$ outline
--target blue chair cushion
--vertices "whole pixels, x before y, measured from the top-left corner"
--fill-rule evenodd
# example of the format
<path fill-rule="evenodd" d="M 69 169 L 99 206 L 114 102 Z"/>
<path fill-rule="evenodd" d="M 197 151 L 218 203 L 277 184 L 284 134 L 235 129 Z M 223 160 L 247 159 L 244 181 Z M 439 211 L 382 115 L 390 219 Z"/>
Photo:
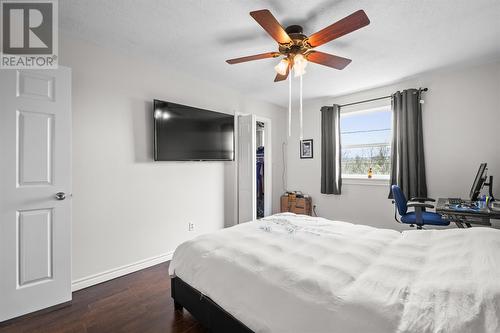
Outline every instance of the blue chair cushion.
<path fill-rule="evenodd" d="M 450 224 L 451 223 L 447 220 L 443 219 L 441 215 L 433 212 L 422 212 L 422 221 L 424 225 L 431 225 L 446 226 Z M 416 224 L 416 217 L 415 212 L 411 212 L 401 216 L 401 222 L 408 224 Z"/>
<path fill-rule="evenodd" d="M 392 185 L 391 188 L 392 192 L 398 211 L 401 216 L 406 214 L 407 212 L 407 200 L 405 196 L 400 187 L 396 185 Z"/>

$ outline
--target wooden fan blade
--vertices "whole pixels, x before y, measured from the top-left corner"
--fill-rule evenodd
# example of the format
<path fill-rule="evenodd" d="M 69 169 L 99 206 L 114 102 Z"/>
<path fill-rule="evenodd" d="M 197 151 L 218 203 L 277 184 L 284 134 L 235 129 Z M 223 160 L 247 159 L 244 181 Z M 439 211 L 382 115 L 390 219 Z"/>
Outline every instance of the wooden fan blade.
<path fill-rule="evenodd" d="M 263 28 L 274 40 L 281 44 L 290 43 L 292 40 L 269 10 L 265 9 L 263 10 L 253 11 L 249 13 Z"/>
<path fill-rule="evenodd" d="M 275 82 L 277 82 L 281 81 L 286 80 L 289 74 L 290 70 L 290 66 L 288 66 L 287 70 L 285 75 L 282 75 L 278 73 L 275 78 L 274 81 Z"/>
<path fill-rule="evenodd" d="M 344 69 L 352 60 L 345 58 L 317 51 L 312 51 L 306 55 L 306 59 L 311 62 L 334 68 L 340 70 Z"/>
<path fill-rule="evenodd" d="M 227 60 L 225 61 L 229 64 L 236 64 L 244 62 L 269 58 L 275 58 L 280 56 L 281 54 L 277 52 L 267 52 L 269 53 L 264 53 L 255 55 L 237 58 Z"/>
<path fill-rule="evenodd" d="M 359 10 L 354 13 L 311 35 L 308 39 L 309 43 L 312 47 L 316 47 L 338 38 L 349 33 L 359 29 L 371 23 L 366 14 L 363 10 Z"/>

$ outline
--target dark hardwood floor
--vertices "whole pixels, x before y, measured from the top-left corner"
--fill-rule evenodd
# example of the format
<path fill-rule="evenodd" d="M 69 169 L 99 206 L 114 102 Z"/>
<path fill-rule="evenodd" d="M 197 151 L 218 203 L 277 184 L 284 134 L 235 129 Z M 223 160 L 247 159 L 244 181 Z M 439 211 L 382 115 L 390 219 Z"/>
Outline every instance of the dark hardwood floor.
<path fill-rule="evenodd" d="M 71 305 L 46 313 L 27 315 L 0 325 L 0 333 L 35 332 L 57 333 L 62 332 L 86 332 L 101 333 L 127 332 L 154 333 L 158 332 L 179 333 L 190 333 L 207 332 L 186 310 L 175 311 L 173 301 L 170 295 L 170 279 L 168 273 L 168 263 L 164 263 L 104 283 L 81 290 L 73 293 L 73 300 Z"/>

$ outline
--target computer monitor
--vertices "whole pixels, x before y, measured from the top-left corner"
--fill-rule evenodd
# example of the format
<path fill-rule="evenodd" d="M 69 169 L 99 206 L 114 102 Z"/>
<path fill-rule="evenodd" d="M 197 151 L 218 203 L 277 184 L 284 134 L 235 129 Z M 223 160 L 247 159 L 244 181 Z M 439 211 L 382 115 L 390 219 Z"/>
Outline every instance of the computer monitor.
<path fill-rule="evenodd" d="M 481 163 L 470 191 L 470 200 L 472 201 L 476 201 L 485 182 L 487 178 L 486 172 L 487 170 L 487 163 Z"/>

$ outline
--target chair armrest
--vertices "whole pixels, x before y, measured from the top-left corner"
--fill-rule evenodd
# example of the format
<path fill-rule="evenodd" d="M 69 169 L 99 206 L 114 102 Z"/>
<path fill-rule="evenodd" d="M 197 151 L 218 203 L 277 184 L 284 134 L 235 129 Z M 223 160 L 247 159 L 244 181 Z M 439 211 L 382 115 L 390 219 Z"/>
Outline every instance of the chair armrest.
<path fill-rule="evenodd" d="M 425 203 L 417 202 L 408 202 L 407 205 L 407 207 L 422 208 L 429 208 L 433 209 L 434 207 L 433 205 Z"/>
<path fill-rule="evenodd" d="M 421 227 L 424 223 L 423 218 L 423 213 L 425 210 L 425 208 L 434 208 L 434 206 L 430 204 L 418 202 L 408 202 L 406 207 L 413 207 L 415 211 L 416 224 Z"/>
<path fill-rule="evenodd" d="M 414 197 L 409 200 L 409 201 L 426 202 L 435 202 L 435 199 L 424 197 Z"/>

